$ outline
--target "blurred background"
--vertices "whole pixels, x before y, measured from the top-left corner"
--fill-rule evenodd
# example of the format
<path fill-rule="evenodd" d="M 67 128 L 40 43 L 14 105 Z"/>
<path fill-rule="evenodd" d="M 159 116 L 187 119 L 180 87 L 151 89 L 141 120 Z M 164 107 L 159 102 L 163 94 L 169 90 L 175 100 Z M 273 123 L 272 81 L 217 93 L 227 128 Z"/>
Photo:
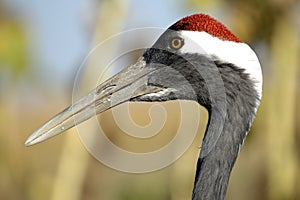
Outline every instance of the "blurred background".
<path fill-rule="evenodd" d="M 116 171 L 100 163 L 89 154 L 81 143 L 75 129 L 41 144 L 30 147 L 23 146 L 25 139 L 48 119 L 71 103 L 73 83 L 78 69 L 84 58 L 93 47 L 114 34 L 134 28 L 155 27 L 166 28 L 184 16 L 201 12 L 210 14 L 225 24 L 240 38 L 249 44 L 257 53 L 262 65 L 264 77 L 263 98 L 254 124 L 234 167 L 229 184 L 227 199 L 284 199 L 300 199 L 300 62 L 300 1 L 292 0 L 263 0 L 259 1 L 249 0 L 205 0 L 201 1 L 191 0 L 138 1 L 122 0 L 56 0 L 50 1 L 26 0 L 1 0 L 0 5 L 0 199 L 19 200 L 101 199 L 130 200 L 170 199 L 175 200 L 190 199 L 192 188 L 196 159 L 205 127 L 207 115 L 203 108 L 199 108 L 203 114 L 200 124 L 199 133 L 194 142 L 185 154 L 173 164 L 161 170 L 145 174 L 129 174 Z M 111 119 L 111 112 L 106 112 L 99 117 L 105 119 L 103 123 L 109 135 L 122 134 Z M 140 112 L 144 105 L 138 105 L 133 110 L 133 117 L 140 125 L 149 123 L 148 115 Z M 178 115 L 174 114 L 167 124 L 169 132 L 178 119 Z M 166 108 L 172 113 L 176 111 L 176 105 L 166 103 Z M 110 138 L 121 145 L 122 141 L 112 137 Z"/>

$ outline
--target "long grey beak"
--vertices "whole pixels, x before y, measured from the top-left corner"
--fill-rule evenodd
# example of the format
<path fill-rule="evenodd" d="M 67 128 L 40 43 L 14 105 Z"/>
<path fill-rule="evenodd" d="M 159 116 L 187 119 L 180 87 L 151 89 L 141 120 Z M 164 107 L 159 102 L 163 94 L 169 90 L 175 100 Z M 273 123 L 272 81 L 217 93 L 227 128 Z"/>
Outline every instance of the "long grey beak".
<path fill-rule="evenodd" d="M 163 88 L 156 87 L 147 85 L 148 78 L 147 75 L 156 70 L 155 68 L 146 66 L 146 64 L 142 57 L 133 65 L 132 65 L 98 86 L 87 95 L 64 110 L 55 116 L 38 129 L 25 141 L 25 145 L 28 146 L 38 143 L 55 136 L 94 116 L 131 99 L 145 94 L 154 93 L 163 90 Z"/>

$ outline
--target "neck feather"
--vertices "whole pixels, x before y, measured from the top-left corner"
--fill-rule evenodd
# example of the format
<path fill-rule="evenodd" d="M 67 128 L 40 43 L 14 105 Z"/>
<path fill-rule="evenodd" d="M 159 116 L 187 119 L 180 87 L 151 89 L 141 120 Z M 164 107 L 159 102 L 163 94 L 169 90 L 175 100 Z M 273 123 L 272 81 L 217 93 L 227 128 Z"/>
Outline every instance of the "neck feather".
<path fill-rule="evenodd" d="M 243 72 L 239 72 L 241 76 L 236 76 L 239 80 L 233 80 L 227 73 L 229 69 L 235 70 L 233 66 L 230 68 L 222 66 L 218 66 L 223 79 L 226 92 L 226 108 L 220 108 L 220 105 L 213 105 L 209 111 L 209 120 L 202 145 L 203 146 L 210 140 L 216 142 L 209 144 L 209 150 L 206 148 L 201 150 L 197 165 L 193 194 L 193 200 L 205 199 L 214 200 L 214 199 L 219 200 L 225 199 L 230 174 L 244 140 L 255 116 L 256 111 L 259 103 L 259 96 L 253 86 L 251 80 L 246 77 L 243 78 Z M 224 122 L 220 131 L 220 122 Z M 221 131 L 219 135 L 214 133 Z M 227 113 L 219 113 L 224 111 Z"/>

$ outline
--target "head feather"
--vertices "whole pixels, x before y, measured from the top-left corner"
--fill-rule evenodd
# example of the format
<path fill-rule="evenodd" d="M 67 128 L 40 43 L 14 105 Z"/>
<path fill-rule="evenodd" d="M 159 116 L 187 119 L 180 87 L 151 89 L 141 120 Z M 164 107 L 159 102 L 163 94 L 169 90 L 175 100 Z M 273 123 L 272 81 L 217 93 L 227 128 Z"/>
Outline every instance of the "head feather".
<path fill-rule="evenodd" d="M 222 40 L 231 41 L 239 43 L 242 42 L 239 38 L 235 36 L 232 32 L 221 23 L 208 15 L 202 14 L 196 14 L 189 16 L 185 17 L 178 21 L 169 28 L 169 29 L 177 31 L 185 30 L 187 31 L 191 31 L 206 32 L 213 36 L 218 38 Z"/>

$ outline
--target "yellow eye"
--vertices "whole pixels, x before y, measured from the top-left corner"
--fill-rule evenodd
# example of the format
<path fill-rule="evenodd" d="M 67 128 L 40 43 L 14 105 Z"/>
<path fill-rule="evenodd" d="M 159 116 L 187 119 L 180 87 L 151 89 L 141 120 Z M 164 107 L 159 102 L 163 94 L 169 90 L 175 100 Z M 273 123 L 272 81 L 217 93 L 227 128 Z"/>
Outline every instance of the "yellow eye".
<path fill-rule="evenodd" d="M 171 48 L 176 49 L 176 50 L 181 48 L 183 46 L 184 42 L 182 38 L 176 37 L 172 39 L 171 42 Z"/>

